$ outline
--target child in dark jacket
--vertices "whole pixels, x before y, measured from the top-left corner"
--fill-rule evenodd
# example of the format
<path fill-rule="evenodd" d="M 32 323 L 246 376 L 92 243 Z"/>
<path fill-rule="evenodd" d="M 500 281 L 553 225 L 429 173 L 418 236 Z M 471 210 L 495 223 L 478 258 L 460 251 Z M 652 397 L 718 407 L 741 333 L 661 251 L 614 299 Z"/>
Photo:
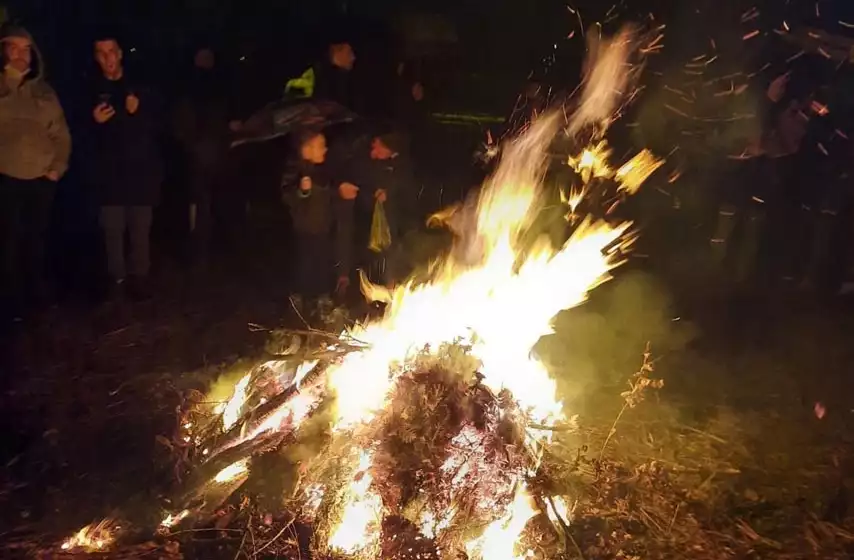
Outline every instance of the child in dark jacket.
<path fill-rule="evenodd" d="M 349 233 L 339 225 L 343 219 L 343 212 L 352 211 L 348 205 L 342 204 L 342 200 L 355 197 L 354 187 L 346 183 L 338 185 L 326 163 L 327 146 L 325 137 L 321 132 L 310 131 L 302 134 L 297 138 L 298 161 L 296 167 L 296 175 L 291 174 L 283 183 L 283 199 L 290 209 L 296 240 L 296 254 L 294 284 L 295 301 L 301 306 L 303 298 L 321 303 L 331 301 L 328 296 L 335 284 L 334 272 L 341 262 L 347 258 L 344 254 L 351 241 L 343 237 Z"/>

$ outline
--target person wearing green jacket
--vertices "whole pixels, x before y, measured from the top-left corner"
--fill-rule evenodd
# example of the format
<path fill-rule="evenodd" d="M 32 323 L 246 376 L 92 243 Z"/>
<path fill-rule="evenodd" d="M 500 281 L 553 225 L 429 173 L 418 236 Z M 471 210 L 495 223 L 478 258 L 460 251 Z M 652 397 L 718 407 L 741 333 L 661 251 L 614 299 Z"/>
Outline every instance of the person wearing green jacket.
<path fill-rule="evenodd" d="M 71 139 L 62 108 L 55 92 L 44 80 L 44 62 L 38 59 L 32 36 L 22 27 L 7 25 L 0 32 L 3 66 L 0 76 L 0 233 L 2 256 L 2 299 L 7 311 L 17 317 L 27 295 L 38 303 L 46 296 L 45 265 L 45 248 L 56 184 L 67 170 L 71 149 Z"/>

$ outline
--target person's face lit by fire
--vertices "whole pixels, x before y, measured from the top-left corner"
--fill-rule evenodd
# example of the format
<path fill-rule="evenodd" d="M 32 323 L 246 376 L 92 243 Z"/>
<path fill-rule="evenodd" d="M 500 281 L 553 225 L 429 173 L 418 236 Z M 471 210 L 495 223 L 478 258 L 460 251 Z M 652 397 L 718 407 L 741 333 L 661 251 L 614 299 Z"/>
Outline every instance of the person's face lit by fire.
<path fill-rule="evenodd" d="M 301 147 L 301 155 L 302 159 L 316 165 L 324 163 L 328 149 L 325 137 L 323 134 L 318 134 L 305 141 Z"/>
<path fill-rule="evenodd" d="M 29 39 L 22 37 L 9 37 L 3 41 L 3 54 L 6 67 L 11 68 L 22 74 L 26 73 L 30 68 L 32 57 L 32 44 Z"/>
<path fill-rule="evenodd" d="M 392 149 L 383 142 L 381 138 L 374 138 L 372 141 L 370 155 L 371 159 L 378 160 L 385 160 L 392 159 L 396 154 Z"/>
<path fill-rule="evenodd" d="M 353 69 L 356 60 L 356 56 L 352 46 L 348 43 L 341 43 L 330 46 L 331 61 L 333 65 L 343 70 L 349 71 Z"/>
<path fill-rule="evenodd" d="M 121 49 L 116 40 L 112 39 L 100 40 L 95 42 L 95 58 L 102 72 L 105 77 L 112 80 L 121 78 L 122 72 L 122 62 L 123 54 Z"/>

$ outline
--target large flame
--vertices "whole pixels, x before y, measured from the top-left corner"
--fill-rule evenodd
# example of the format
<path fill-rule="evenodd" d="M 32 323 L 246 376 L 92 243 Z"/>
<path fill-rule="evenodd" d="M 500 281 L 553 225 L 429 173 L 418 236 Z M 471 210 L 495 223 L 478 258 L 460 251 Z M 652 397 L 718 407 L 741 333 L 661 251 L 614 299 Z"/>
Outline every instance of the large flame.
<path fill-rule="evenodd" d="M 608 271 L 620 262 L 615 249 L 632 241 L 624 237 L 628 224 L 612 226 L 604 222 L 583 221 L 562 248 L 545 239 L 525 244 L 523 238 L 541 205 L 541 181 L 546 165 L 546 150 L 556 131 L 557 116 L 540 119 L 527 134 L 510 146 L 498 171 L 480 193 L 475 204 L 468 204 L 453 215 L 457 243 L 445 258 L 433 264 L 430 282 L 404 284 L 391 293 L 387 312 L 381 320 L 358 327 L 351 335 L 367 344 L 365 351 L 350 354 L 328 373 L 329 386 L 338 398 L 333 431 L 347 433 L 371 422 L 384 406 L 395 385 L 394 364 L 403 364 L 412 354 L 460 340 L 471 345 L 473 355 L 480 360 L 484 384 L 497 394 L 507 389 L 531 422 L 546 426 L 564 419 L 563 406 L 557 395 L 556 383 L 539 360 L 530 353 L 540 338 L 552 332 L 551 323 L 557 313 L 584 302 L 588 291 L 607 278 Z M 361 474 L 346 491 L 347 505 L 329 543 L 333 549 L 354 553 L 358 543 L 376 543 L 378 497 L 370 491 L 371 477 L 360 467 Z M 523 487 L 509 510 L 468 547 L 484 558 L 514 558 L 513 545 L 534 511 Z M 528 435 L 545 439 L 547 433 L 532 431 Z M 432 533 L 428 523 L 421 523 L 424 534 Z"/>
<path fill-rule="evenodd" d="M 589 290 L 596 286 L 619 261 L 615 251 L 606 249 L 620 244 L 628 223 L 614 227 L 604 223 L 583 222 L 565 245 L 556 248 L 546 239 L 524 247 L 521 238 L 538 211 L 547 149 L 555 133 L 557 118 L 553 116 L 539 120 L 527 135 L 510 146 L 496 174 L 482 190 L 472 213 L 463 212 L 462 235 L 448 256 L 433 265 L 431 281 L 421 284 L 408 283 L 395 289 L 383 320 L 358 327 L 352 335 L 369 346 L 364 352 L 349 354 L 339 366 L 329 371 L 330 386 L 338 396 L 336 429 L 345 430 L 370 421 L 383 406 L 394 384 L 389 366 L 403 362 L 414 353 L 458 340 L 473 344 L 473 354 L 481 361 L 485 384 L 496 392 L 508 388 L 523 410 L 537 423 L 553 422 L 562 418 L 562 405 L 556 395 L 555 382 L 530 351 L 541 337 L 552 332 L 551 321 L 558 312 L 584 302 Z"/>
<path fill-rule="evenodd" d="M 582 303 L 590 290 L 606 279 L 610 269 L 621 262 L 618 249 L 631 243 L 633 237 L 624 235 L 630 225 L 582 220 L 564 246 L 555 247 L 549 239 L 524 239 L 543 204 L 542 181 L 548 162 L 547 149 L 558 130 L 558 114 L 539 118 L 526 133 L 506 147 L 499 167 L 474 200 L 434 217 L 433 223 L 448 225 L 456 237 L 454 248 L 430 267 L 430 281 L 417 283 L 410 281 L 390 292 L 363 283 L 363 291 L 389 303 L 383 319 L 357 327 L 351 335 L 366 344 L 366 351 L 350 354 L 328 373 L 328 386 L 338 397 L 332 428 L 338 433 L 348 433 L 368 424 L 385 405 L 395 386 L 395 364 L 403 364 L 416 353 L 461 341 L 472 346 L 472 354 L 480 360 L 484 384 L 496 393 L 507 389 L 532 424 L 547 425 L 566 418 L 554 381 L 532 351 L 539 338 L 552 332 L 551 323 L 557 313 Z M 604 46 L 590 72 L 579 112 L 569 130 L 576 131 L 588 124 L 605 126 L 628 82 L 624 66 L 633 36 L 628 31 Z M 515 548 L 526 523 L 535 513 L 524 485 L 519 485 L 512 503 L 480 536 L 465 547 L 479 558 L 517 558 Z M 570 160 L 584 183 L 579 196 L 569 196 L 573 213 L 590 180 L 617 177 L 622 189 L 631 195 L 659 164 L 645 151 L 616 172 L 608 164 L 609 149 L 604 141 Z M 360 466 L 361 474 L 344 494 L 349 497 L 341 523 L 334 530 L 330 546 L 353 553 L 356 542 L 376 542 L 377 533 L 368 534 L 378 506 L 367 471 Z M 449 522 L 449 512 L 427 512 L 419 524 L 423 534 L 433 535 Z M 597 90 L 607 100 L 606 107 L 594 105 Z M 546 439 L 546 432 L 529 430 L 528 436 Z"/>

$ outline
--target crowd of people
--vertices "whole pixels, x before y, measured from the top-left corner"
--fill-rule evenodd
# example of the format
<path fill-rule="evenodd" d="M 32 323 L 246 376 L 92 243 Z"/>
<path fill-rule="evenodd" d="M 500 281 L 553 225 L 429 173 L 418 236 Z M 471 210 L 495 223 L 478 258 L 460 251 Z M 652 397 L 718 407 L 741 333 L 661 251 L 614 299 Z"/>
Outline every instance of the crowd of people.
<path fill-rule="evenodd" d="M 334 296 L 345 297 L 360 269 L 376 282 L 390 284 L 406 275 L 400 240 L 425 217 L 415 201 L 418 179 L 414 143 L 422 138 L 425 90 L 415 64 L 390 65 L 386 78 L 366 89 L 352 79 L 357 62 L 353 45 L 343 38 L 327 41 L 316 61 L 291 79 L 282 80 L 271 100 L 235 100 L 234 85 L 249 81 L 238 74 L 225 78 L 213 49 L 200 44 L 179 88 L 158 88 L 125 64 L 122 40 L 112 31 L 101 31 L 90 38 L 96 72 L 81 94 L 64 104 L 46 79 L 43 61 L 31 35 L 22 26 L 5 25 L 0 32 L 4 65 L 0 77 L 0 264 L 0 310 L 4 319 L 19 318 L 53 300 L 45 253 L 57 186 L 70 167 L 97 207 L 107 300 L 148 299 L 157 294 L 150 281 L 152 225 L 165 196 L 163 185 L 178 178 L 186 195 L 179 206 L 188 241 L 186 257 L 204 270 L 210 260 L 214 238 L 243 236 L 249 184 L 260 179 L 276 195 L 262 203 L 290 216 L 294 243 L 290 283 L 298 309 L 324 307 Z M 831 262 L 834 238 L 848 239 L 854 198 L 848 194 L 848 138 L 827 116 L 827 92 L 816 97 L 814 84 L 804 72 L 788 70 L 762 91 L 746 148 L 728 157 L 701 155 L 706 164 L 713 163 L 717 185 L 707 189 L 703 213 L 713 255 L 718 255 L 730 276 L 743 276 L 761 269 L 804 286 L 820 282 L 832 264 L 854 262 L 847 253 Z M 280 166 L 268 177 L 247 154 L 257 152 L 257 143 L 242 151 L 234 147 L 252 136 L 252 118 L 271 103 L 287 108 L 299 103 L 329 103 L 362 117 L 357 124 L 305 119 L 282 135 L 287 142 L 272 143 Z M 549 106 L 549 85 L 530 81 L 505 128 L 512 134 Z M 834 103 L 834 116 L 846 118 L 840 107 L 851 103 Z"/>
<path fill-rule="evenodd" d="M 18 319 L 52 301 L 45 252 L 57 185 L 69 168 L 72 150 L 81 154 L 78 174 L 97 202 L 107 281 L 106 300 L 147 300 L 157 295 L 150 282 L 153 210 L 162 202 L 162 186 L 173 159 L 179 159 L 188 195 L 185 217 L 190 239 L 189 256 L 203 268 L 210 255 L 216 203 L 227 162 L 233 163 L 232 141 L 244 131 L 245 115 L 237 115 L 211 48 L 202 45 L 195 53 L 192 72 L 178 94 L 168 98 L 125 65 L 121 38 L 107 30 L 92 37 L 91 45 L 98 72 L 80 99 L 86 106 L 64 106 L 43 75 L 44 63 L 29 31 L 17 25 L 5 25 L 0 33 L 4 65 L 0 79 L 0 237 L 2 244 L 1 298 L 3 319 Z M 416 218 L 412 203 L 415 189 L 407 130 L 413 107 L 424 98 L 423 86 L 400 66 L 390 83 L 403 90 L 390 93 L 395 110 L 391 118 L 365 119 L 361 126 L 329 127 L 327 122 L 303 123 L 288 134 L 289 145 L 279 159 L 287 164 L 277 171 L 280 197 L 291 217 L 295 242 L 292 283 L 296 305 L 310 307 L 347 292 L 357 268 L 367 271 L 375 281 L 393 282 L 397 274 L 394 256 L 398 239 Z M 319 59 L 303 75 L 281 86 L 281 95 L 335 103 L 355 113 L 362 110 L 351 75 L 356 59 L 354 48 L 345 40 L 330 41 Z M 382 223 L 385 241 L 371 243 L 371 230 Z M 71 116 L 78 126 L 69 131 Z"/>

